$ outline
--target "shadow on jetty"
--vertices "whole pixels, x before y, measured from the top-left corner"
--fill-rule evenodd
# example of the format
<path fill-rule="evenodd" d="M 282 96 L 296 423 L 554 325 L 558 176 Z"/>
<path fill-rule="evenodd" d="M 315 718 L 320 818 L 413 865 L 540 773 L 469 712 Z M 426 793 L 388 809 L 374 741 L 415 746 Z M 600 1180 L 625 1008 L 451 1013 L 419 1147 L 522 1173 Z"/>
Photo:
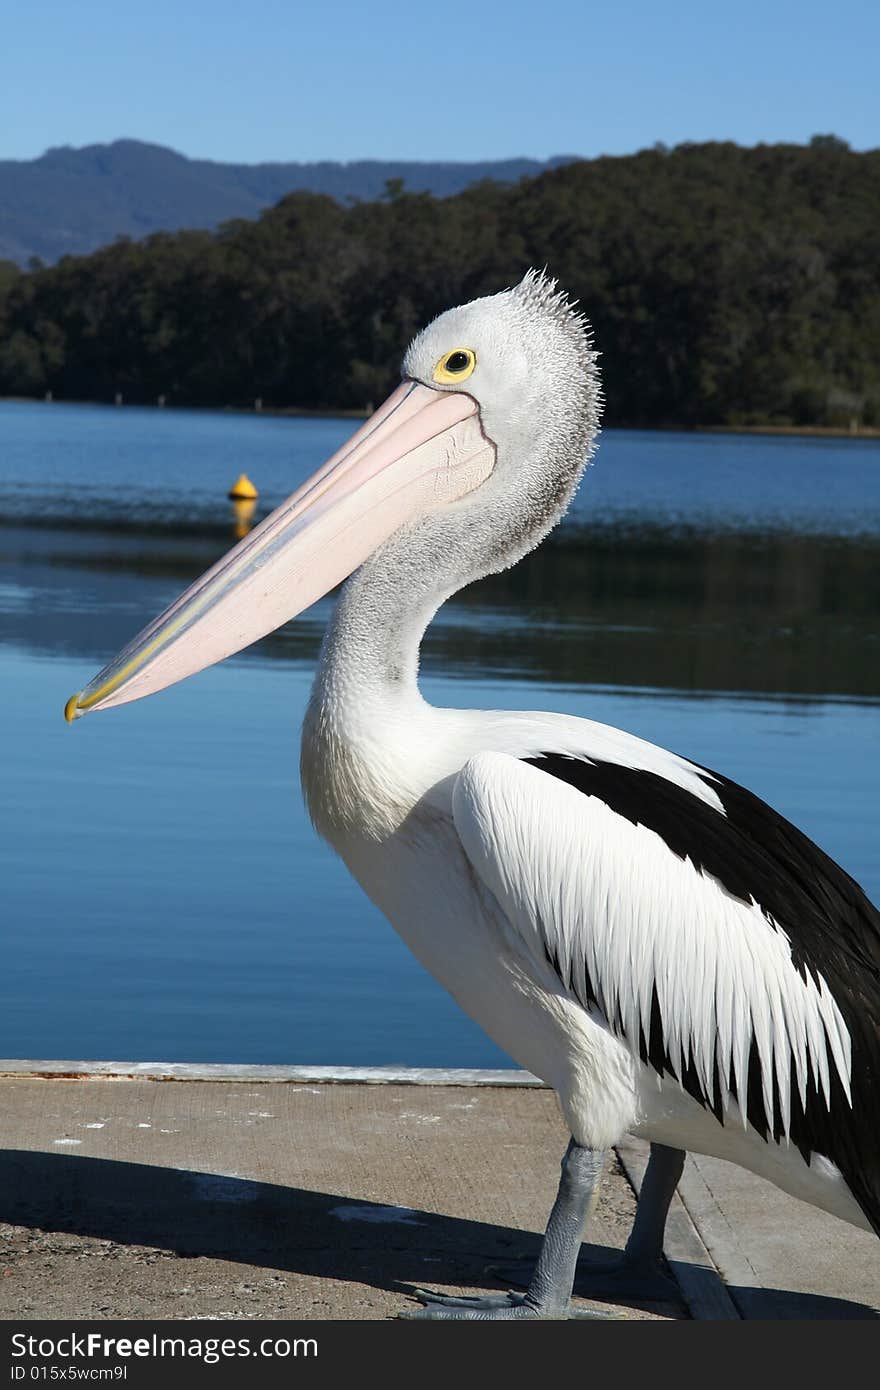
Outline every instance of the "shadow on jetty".
<path fill-rule="evenodd" d="M 391 1208 L 349 1196 L 313 1191 L 202 1172 L 35 1151 L 12 1150 L 0 1154 L 0 1222 L 168 1251 L 182 1258 L 208 1257 L 318 1277 L 354 1281 L 405 1294 L 415 1285 L 457 1285 L 485 1287 L 488 1263 L 538 1255 L 539 1235 L 412 1209 Z M 762 1291 L 762 1317 L 813 1320 L 878 1318 L 872 1308 L 846 1300 L 779 1289 Z M 584 1253 L 591 1261 L 615 1256 L 616 1251 L 585 1245 Z M 739 1289 L 729 1291 L 740 1307 Z"/>

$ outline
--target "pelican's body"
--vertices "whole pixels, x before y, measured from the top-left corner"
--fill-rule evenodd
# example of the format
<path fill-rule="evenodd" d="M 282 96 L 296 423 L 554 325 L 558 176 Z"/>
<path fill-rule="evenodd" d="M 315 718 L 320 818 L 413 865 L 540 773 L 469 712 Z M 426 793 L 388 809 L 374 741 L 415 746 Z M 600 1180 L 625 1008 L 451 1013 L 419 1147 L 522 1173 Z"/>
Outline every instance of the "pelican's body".
<path fill-rule="evenodd" d="M 610 1031 L 601 1014 L 584 1009 L 554 970 L 531 952 L 471 861 L 456 822 L 455 804 L 475 771 L 492 767 L 491 753 L 519 763 L 548 752 L 681 773 L 682 759 L 609 726 L 561 714 L 432 708 L 419 694 L 413 670 L 365 699 L 355 663 L 346 661 L 344 617 L 330 628 L 304 726 L 302 752 L 303 784 L 313 821 L 421 963 L 505 1052 L 556 1090 L 568 1128 L 579 1145 L 607 1149 L 628 1132 L 662 1145 L 718 1156 L 744 1165 L 792 1194 L 866 1229 L 870 1224 L 834 1164 L 816 1157 L 809 1165 L 793 1143 L 769 1141 L 744 1121 L 734 1101 L 723 1125 L 670 1075 L 663 1077 Z M 397 612 L 378 628 L 371 676 L 381 669 L 384 631 L 400 632 L 404 615 Z M 546 837 L 558 836 L 568 807 L 556 806 L 557 824 L 546 822 Z M 556 787 L 550 785 L 551 816 Z"/>
<path fill-rule="evenodd" d="M 425 1316 L 480 1318 L 559 1317 L 567 1312 L 580 1239 L 609 1148 L 630 1130 L 651 1140 L 652 1155 L 627 1253 L 631 1266 L 658 1263 L 667 1207 L 687 1148 L 732 1159 L 845 1220 L 880 1232 L 880 916 L 849 877 L 774 811 L 723 777 L 614 728 L 562 715 L 436 709 L 423 702 L 417 686 L 419 642 L 438 607 L 465 583 L 517 563 L 563 515 L 594 446 L 601 399 L 587 325 L 544 277 L 530 273 L 516 289 L 445 312 L 417 337 L 404 358 L 402 385 L 341 451 L 126 648 L 66 709 L 69 718 L 147 695 L 241 648 L 305 608 L 346 577 L 324 645 L 303 735 L 302 780 L 314 824 L 427 968 L 511 1057 L 555 1087 L 572 1136 L 541 1254 L 525 1296 L 465 1301 L 425 1295 Z"/>

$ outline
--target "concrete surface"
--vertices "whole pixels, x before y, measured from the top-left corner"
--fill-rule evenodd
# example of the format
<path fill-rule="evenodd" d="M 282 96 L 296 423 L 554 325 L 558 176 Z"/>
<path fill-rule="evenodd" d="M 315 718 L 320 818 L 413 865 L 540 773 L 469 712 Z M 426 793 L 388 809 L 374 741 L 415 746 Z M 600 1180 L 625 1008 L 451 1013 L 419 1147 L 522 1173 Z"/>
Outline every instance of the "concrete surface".
<path fill-rule="evenodd" d="M 332 1072 L 325 1068 L 199 1068 L 154 1064 L 0 1063 L 0 1318 L 261 1318 L 384 1319 L 405 1308 L 413 1284 L 466 1292 L 499 1288 L 486 1268 L 518 1257 L 534 1258 L 552 1201 L 567 1137 L 552 1094 L 523 1073 Z M 582 1306 L 623 1318 L 870 1318 L 880 1316 L 880 1245 L 875 1239 L 794 1200 L 751 1175 L 721 1161 L 689 1157 L 667 1228 L 667 1256 L 682 1297 L 631 1304 L 579 1300 Z M 607 1176 L 584 1256 L 599 1259 L 626 1243 L 647 1147 L 627 1139 Z"/>
<path fill-rule="evenodd" d="M 730 1163 L 700 1155 L 689 1155 L 679 1187 L 680 1194 L 743 1319 L 847 1319 L 880 1317 L 880 1243 L 875 1235 L 853 1227 L 780 1191 L 777 1187 Z"/>
<path fill-rule="evenodd" d="M 0 1318 L 266 1318 L 383 1319 L 410 1305 L 406 1290 L 414 1284 L 466 1292 L 500 1287 L 483 1273 L 491 1261 L 535 1254 L 553 1199 L 567 1136 L 552 1094 L 545 1090 L 478 1086 L 352 1085 L 11 1076 L 0 1081 L 3 1151 L 0 1155 Z M 591 1230 L 594 1245 L 621 1249 L 635 1209 L 631 1187 L 617 1165 L 609 1173 Z M 625 1317 L 684 1317 L 680 1303 L 603 1309 Z"/>

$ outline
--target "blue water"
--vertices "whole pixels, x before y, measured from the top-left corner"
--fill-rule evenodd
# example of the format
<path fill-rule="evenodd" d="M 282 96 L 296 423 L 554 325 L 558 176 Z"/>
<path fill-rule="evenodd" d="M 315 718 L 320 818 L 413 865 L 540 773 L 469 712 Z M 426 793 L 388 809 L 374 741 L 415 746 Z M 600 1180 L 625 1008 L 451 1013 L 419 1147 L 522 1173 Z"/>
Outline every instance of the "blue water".
<path fill-rule="evenodd" d="M 350 435 L 358 420 L 268 417 L 226 413 L 0 402 L 0 439 L 3 447 L 4 515 L 59 520 L 75 515 L 108 522 L 161 521 L 174 527 L 226 517 L 225 490 L 243 468 L 257 477 L 265 510 L 277 504 Z M 837 535 L 880 532 L 879 441 L 609 430 L 571 513 L 575 519 L 600 517 L 609 526 L 650 519 L 663 525 L 788 528 L 802 533 L 833 529 Z"/>
<path fill-rule="evenodd" d="M 0 869 L 3 890 L 0 1057 L 503 1066 L 506 1060 L 418 966 L 307 823 L 297 783 L 298 733 L 320 635 L 332 598 L 253 650 L 152 699 L 67 727 L 60 716 L 65 698 L 233 540 L 227 485 L 244 468 L 261 487 L 261 506 L 275 503 L 345 438 L 352 422 L 0 403 L 4 515 L 0 524 L 0 676 L 4 702 Z M 863 442 L 609 432 L 561 537 L 511 574 L 477 587 L 444 609 L 426 645 L 424 690 L 438 704 L 563 709 L 620 725 L 726 772 L 754 788 L 817 839 L 876 899 L 880 894 L 876 796 L 880 699 L 880 445 Z"/>

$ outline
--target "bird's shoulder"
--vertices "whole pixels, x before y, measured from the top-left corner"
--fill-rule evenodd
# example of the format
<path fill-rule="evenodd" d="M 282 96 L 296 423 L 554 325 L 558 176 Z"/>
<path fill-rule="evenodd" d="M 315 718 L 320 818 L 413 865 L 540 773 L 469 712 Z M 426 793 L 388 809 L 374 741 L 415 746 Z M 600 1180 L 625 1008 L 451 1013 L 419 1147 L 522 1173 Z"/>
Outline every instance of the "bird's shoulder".
<path fill-rule="evenodd" d="M 722 773 L 613 727 L 585 720 L 573 719 L 532 731 L 532 740 L 476 752 L 462 767 L 455 796 L 459 806 L 492 807 L 496 821 L 519 798 L 528 799 L 542 783 L 531 780 L 535 772 L 552 780 L 562 794 L 543 799 L 556 813 L 543 821 L 544 852 L 549 837 L 568 834 L 573 824 L 584 823 L 596 806 L 658 838 L 674 858 L 688 862 L 697 872 L 717 881 L 732 897 L 757 905 L 791 940 L 793 963 L 801 969 L 828 970 L 830 957 L 841 956 L 840 966 L 857 966 L 880 975 L 880 914 L 857 882 L 804 832 L 754 792 Z"/>

